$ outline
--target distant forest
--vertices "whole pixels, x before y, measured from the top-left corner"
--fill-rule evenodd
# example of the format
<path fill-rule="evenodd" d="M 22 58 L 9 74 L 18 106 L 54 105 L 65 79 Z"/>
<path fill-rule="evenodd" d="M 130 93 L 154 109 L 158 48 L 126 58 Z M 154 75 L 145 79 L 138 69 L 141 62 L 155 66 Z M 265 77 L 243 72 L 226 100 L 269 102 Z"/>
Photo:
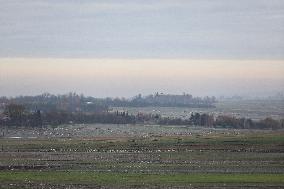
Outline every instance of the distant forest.
<path fill-rule="evenodd" d="M 43 111 L 58 110 L 73 112 L 83 111 L 82 112 L 107 110 L 110 107 L 144 107 L 148 106 L 163 107 L 182 107 L 203 108 L 207 108 L 214 107 L 214 103 L 216 103 L 216 97 L 194 97 L 189 94 L 175 95 L 159 93 L 158 92 L 153 95 L 142 96 L 141 94 L 128 99 L 121 97 L 123 98 L 104 98 L 86 97 L 83 95 L 79 95 L 75 93 L 71 93 L 64 95 L 54 95 L 47 93 L 41 95 L 33 96 L 20 96 L 12 98 L 0 97 L 0 109 L 6 104 L 14 103 L 17 104 L 25 105 L 26 108 L 31 110 L 38 109 Z"/>
<path fill-rule="evenodd" d="M 91 97 L 86 97 L 72 93 L 65 95 L 57 95 L 45 94 L 37 96 L 24 96 L 12 98 L 0 97 L 0 127 L 36 127 L 57 126 L 63 124 L 79 124 L 83 123 L 87 124 L 96 123 L 123 124 L 147 124 L 170 125 L 179 125 L 198 126 L 220 128 L 251 129 L 284 129 L 284 120 L 276 120 L 269 118 L 262 120 L 256 121 L 246 118 L 238 118 L 224 115 L 214 116 L 210 114 L 191 113 L 188 119 L 172 117 L 163 117 L 158 114 L 149 114 L 137 113 L 136 115 L 130 114 L 126 111 L 110 111 L 110 106 L 166 106 L 205 107 L 212 107 L 216 101 L 214 97 L 198 98 L 187 94 L 179 95 L 171 95 L 157 94 L 144 97 L 139 95 L 131 99 L 107 98 L 102 99 Z"/>

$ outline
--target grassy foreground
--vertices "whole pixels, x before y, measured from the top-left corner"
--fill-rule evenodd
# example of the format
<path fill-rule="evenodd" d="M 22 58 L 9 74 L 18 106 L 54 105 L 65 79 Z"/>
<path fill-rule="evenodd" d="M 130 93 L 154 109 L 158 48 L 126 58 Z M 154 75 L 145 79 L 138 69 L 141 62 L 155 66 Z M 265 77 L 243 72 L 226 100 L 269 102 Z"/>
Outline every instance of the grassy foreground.
<path fill-rule="evenodd" d="M 67 184 L 87 184 L 112 185 L 119 185 L 123 186 L 128 185 L 173 185 L 204 184 L 277 184 L 281 185 L 284 184 L 284 174 L 158 174 L 153 174 L 129 173 L 100 173 L 84 171 L 53 171 L 41 172 L 19 171 L 4 171 L 0 173 L 0 183 L 7 183 L 11 182 L 15 183 L 19 182 L 20 183 L 38 183 Z"/>
<path fill-rule="evenodd" d="M 0 138 L 0 188 L 38 188 L 39 184 L 41 188 L 170 188 L 203 188 L 240 188 L 284 188 L 284 131 L 246 131 L 224 130 L 213 130 L 209 132 L 203 131 L 187 136 L 151 136 L 144 138 L 115 137 L 111 138 L 99 137 L 83 138 L 26 138 L 22 139 L 8 138 Z"/>

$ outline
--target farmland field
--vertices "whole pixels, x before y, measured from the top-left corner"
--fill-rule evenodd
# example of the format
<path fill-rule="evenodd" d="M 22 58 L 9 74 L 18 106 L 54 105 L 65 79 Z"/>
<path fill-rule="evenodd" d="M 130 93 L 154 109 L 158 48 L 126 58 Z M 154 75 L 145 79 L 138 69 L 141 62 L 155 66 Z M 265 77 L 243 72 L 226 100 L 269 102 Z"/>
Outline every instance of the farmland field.
<path fill-rule="evenodd" d="M 214 108 L 197 108 L 175 107 L 114 107 L 113 109 L 114 111 L 119 110 L 123 110 L 133 114 L 137 114 L 138 112 L 147 113 L 160 114 L 166 117 L 174 117 L 189 118 L 191 112 L 208 113 L 216 115 L 228 115 L 238 117 L 243 117 L 250 118 L 256 120 L 263 119 L 269 117 L 276 119 L 284 119 L 284 100 L 224 100 L 216 103 Z"/>
<path fill-rule="evenodd" d="M 213 129 L 196 128 L 181 126 L 113 125 L 93 124 L 95 125 L 76 125 L 34 130 L 22 129 L 8 130 L 0 139 L 0 187 L 5 188 L 117 188 L 238 188 L 282 188 L 284 184 L 284 131 L 276 131 Z"/>
<path fill-rule="evenodd" d="M 284 184 L 284 131 L 260 130 L 245 130 L 206 128 L 192 126 L 132 124 L 71 124 L 54 127 L 38 128 L 0 128 L 0 188 L 147 188 L 278 188 L 282 188 Z M 216 108 L 199 109 L 189 108 L 148 107 L 140 108 L 113 108 L 113 111 L 120 110 L 127 111 L 131 114 L 144 113 L 157 113 L 163 116 L 187 118 L 193 112 L 211 113 L 215 115 L 224 114 L 239 117 L 250 117 L 256 120 L 271 117 L 277 119 L 282 119 L 284 110 L 283 101 L 224 101 L 216 103 Z"/>

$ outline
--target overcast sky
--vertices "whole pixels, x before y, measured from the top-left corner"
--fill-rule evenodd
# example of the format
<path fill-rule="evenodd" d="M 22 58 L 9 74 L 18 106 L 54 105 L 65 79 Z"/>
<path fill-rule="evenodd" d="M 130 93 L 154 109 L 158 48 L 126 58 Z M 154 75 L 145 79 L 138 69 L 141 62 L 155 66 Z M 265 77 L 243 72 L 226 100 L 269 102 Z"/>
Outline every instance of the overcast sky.
<path fill-rule="evenodd" d="M 56 93 L 66 93 L 70 91 L 96 96 L 130 96 L 140 93 L 146 94 L 158 91 L 166 93 L 178 93 L 187 92 L 197 95 L 228 95 L 251 95 L 256 96 L 271 95 L 284 90 L 284 0 L 140 0 L 10 0 L 0 0 L 0 95 L 12 96 L 47 92 Z"/>
<path fill-rule="evenodd" d="M 144 0 L 33 0 L 0 0 L 0 57 L 49 57 L 112 58 L 163 58 L 240 59 L 284 59 L 284 0 L 278 0 Z"/>

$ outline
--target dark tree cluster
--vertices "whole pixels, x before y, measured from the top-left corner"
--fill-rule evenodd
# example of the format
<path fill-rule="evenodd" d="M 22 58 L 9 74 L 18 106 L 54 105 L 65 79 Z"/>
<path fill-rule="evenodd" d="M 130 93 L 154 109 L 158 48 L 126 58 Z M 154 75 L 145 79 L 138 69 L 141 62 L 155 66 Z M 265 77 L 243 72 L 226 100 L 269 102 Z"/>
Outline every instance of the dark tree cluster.
<path fill-rule="evenodd" d="M 108 111 L 108 106 L 97 101 L 94 98 L 90 97 L 86 97 L 83 95 L 79 95 L 75 93 L 71 93 L 64 95 L 54 95 L 47 93 L 43 93 L 45 94 L 34 96 L 22 96 L 11 98 L 1 97 L 0 100 L 0 110 L 4 108 L 6 105 L 11 104 L 19 104 L 25 106 L 26 110 L 29 111 L 33 111 L 38 109 L 42 111 L 43 112 L 60 111 L 71 112 L 97 112 Z"/>
<path fill-rule="evenodd" d="M 27 127 L 25 126 L 32 127 L 42 127 L 42 118 L 41 111 L 39 110 L 32 112 L 28 112 L 23 105 L 15 104 L 10 104 L 5 107 L 3 114 L 0 115 L 0 125 L 11 126 L 22 126 Z"/>
<path fill-rule="evenodd" d="M 196 108 L 209 107 L 215 107 L 213 105 L 216 101 L 215 97 L 206 97 L 202 98 L 198 97 L 194 97 L 189 94 L 176 95 L 157 93 L 153 95 L 143 96 L 140 94 L 134 97 L 129 99 L 123 98 L 103 98 L 85 97 L 83 94 L 79 95 L 75 93 L 71 93 L 64 95 L 54 95 L 47 93 L 43 93 L 45 94 L 34 96 L 20 96 L 12 98 L 0 97 L 0 110 L 3 109 L 6 104 L 20 104 L 25 106 L 27 110 L 33 111 L 31 110 L 39 109 L 44 112 L 53 111 L 82 112 L 96 112 L 107 111 L 109 107 L 143 107 L 147 106 L 166 107 L 192 107 Z"/>
<path fill-rule="evenodd" d="M 149 106 L 162 107 L 182 107 L 203 108 L 210 108 L 215 107 L 213 103 L 216 103 L 216 98 L 214 97 L 203 97 L 205 98 L 197 97 L 193 97 L 193 96 L 189 94 L 175 95 L 169 94 L 157 93 L 153 95 L 142 96 L 141 94 L 140 94 L 130 99 L 120 98 L 113 98 L 115 99 L 108 98 L 104 99 L 100 99 L 102 104 L 105 104 L 109 106 L 120 107 L 145 107 Z"/>
<path fill-rule="evenodd" d="M 105 112 L 99 113 L 78 113 L 58 112 L 50 112 L 43 115 L 43 121 L 44 125 L 55 125 L 55 126 L 63 124 L 89 124 L 93 123 L 124 124 L 135 124 L 136 122 L 135 116 L 126 114 L 125 112 L 117 114 L 118 113 L 103 113 Z"/>
<path fill-rule="evenodd" d="M 266 118 L 262 120 L 256 121 L 254 121 L 250 119 L 243 118 L 239 118 L 227 116 L 219 116 L 216 118 L 215 125 L 215 126 L 226 127 L 230 128 L 243 129 L 274 129 L 272 130 L 280 129 L 284 128 L 284 120 L 275 120 L 271 118 Z"/>
<path fill-rule="evenodd" d="M 222 115 L 216 117 L 216 118 L 212 115 L 203 113 L 203 114 L 198 113 L 194 113 L 193 115 L 192 113 L 189 119 L 174 118 L 170 118 L 168 117 L 159 119 L 159 124 L 172 125 L 192 125 L 205 127 L 220 128 L 224 128 L 245 129 L 272 129 L 274 130 L 279 129 L 283 129 L 284 127 L 284 120 L 275 120 L 271 118 L 268 118 L 261 120 L 256 121 L 251 119 L 245 118 L 237 118 L 232 116 Z"/>
<path fill-rule="evenodd" d="M 59 110 L 60 111 L 48 111 L 42 112 L 39 110 L 33 111 L 29 111 L 22 105 L 14 104 L 10 104 L 5 107 L 4 112 L 0 116 L 0 126 L 23 127 L 40 127 L 47 126 L 51 125 L 56 126 L 63 124 L 98 123 L 123 124 L 135 124 L 138 119 L 133 115 L 129 115 L 128 112 L 71 112 Z"/>
<path fill-rule="evenodd" d="M 53 109 L 42 111 L 38 109 L 32 111 L 21 104 L 8 104 L 4 107 L 4 111 L 0 115 L 0 126 L 21 127 L 32 127 L 57 126 L 63 124 L 80 124 L 84 123 L 87 124 L 98 123 L 121 124 L 149 124 L 172 125 L 180 125 L 197 126 L 213 128 L 223 128 L 246 129 L 284 129 L 284 120 L 276 120 L 269 118 L 257 121 L 245 118 L 240 118 L 224 115 L 220 115 L 216 117 L 210 114 L 202 113 L 191 113 L 188 119 L 171 117 L 164 117 L 158 114 L 147 114 L 139 113 L 136 115 L 132 115 L 125 111 L 121 112 L 117 111 L 116 112 L 102 111 L 68 111 L 60 109 Z"/>

